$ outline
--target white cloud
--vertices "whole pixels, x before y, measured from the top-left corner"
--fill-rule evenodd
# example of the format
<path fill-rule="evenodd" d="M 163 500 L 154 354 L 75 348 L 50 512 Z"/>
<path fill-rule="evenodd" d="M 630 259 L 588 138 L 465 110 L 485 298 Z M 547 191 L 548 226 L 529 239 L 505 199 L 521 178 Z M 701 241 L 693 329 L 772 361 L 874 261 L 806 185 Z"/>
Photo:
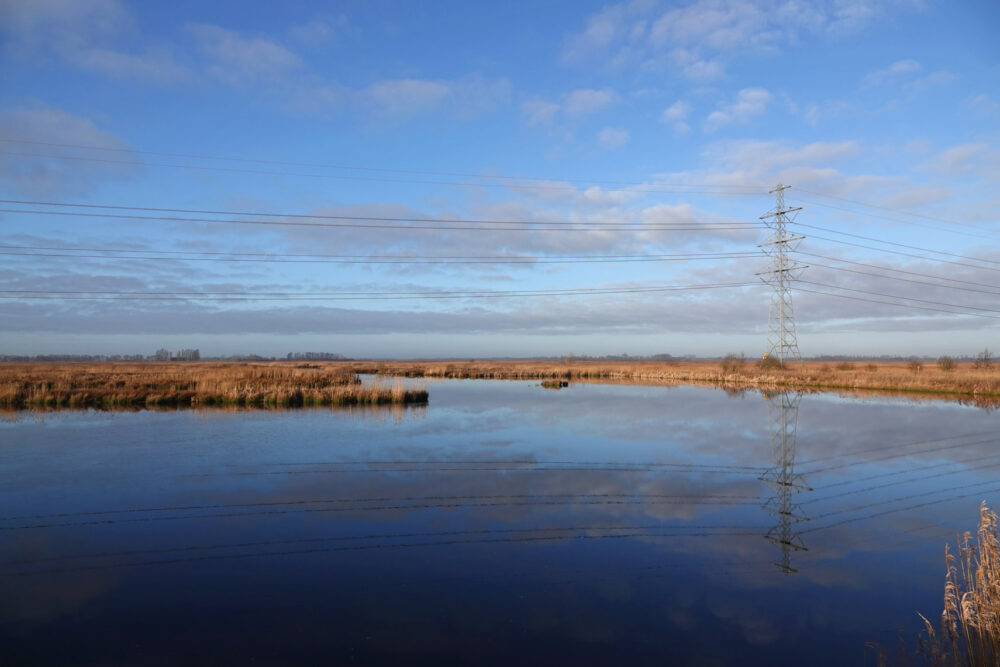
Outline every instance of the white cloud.
<path fill-rule="evenodd" d="M 720 50 L 765 44 L 774 41 L 778 35 L 769 29 L 766 10 L 757 3 L 742 1 L 699 0 L 687 6 L 667 10 L 654 22 L 650 32 L 650 41 L 655 44 L 694 45 Z"/>
<path fill-rule="evenodd" d="M 955 81 L 957 77 L 952 73 L 945 71 L 937 71 L 907 83 L 903 87 L 904 92 L 910 95 L 918 95 L 935 86 L 946 85 Z"/>
<path fill-rule="evenodd" d="M 449 101 L 449 108 L 451 112 L 460 117 L 470 117 L 494 111 L 509 105 L 511 101 L 513 87 L 509 79 L 504 77 L 492 79 L 477 75 L 473 75 L 449 82 L 451 97 Z"/>
<path fill-rule="evenodd" d="M 597 112 L 617 102 L 619 98 L 617 93 L 609 89 L 579 89 L 571 92 L 564 101 L 563 108 L 566 114 L 573 115 L 583 115 Z"/>
<path fill-rule="evenodd" d="M 767 109 L 773 98 L 772 94 L 766 89 L 759 87 L 741 89 L 731 104 L 723 105 L 706 118 L 705 125 L 707 130 L 714 130 L 729 124 L 748 122 L 752 118 L 763 114 Z"/>
<path fill-rule="evenodd" d="M 98 48 L 91 48 L 79 51 L 75 56 L 73 64 L 83 69 L 100 72 L 117 78 L 129 78 L 147 82 L 162 83 L 171 83 L 180 82 L 191 78 L 192 74 L 187 68 L 177 63 L 171 54 L 165 51 L 148 51 L 142 54 L 130 53 Z"/>
<path fill-rule="evenodd" d="M 62 196 L 87 194 L 102 181 L 129 179 L 142 170 L 133 165 L 119 165 L 108 163 L 91 163 L 44 158 L 27 158 L 19 156 L 0 156 L 0 187 L 8 191 L 35 196 Z M 52 107 L 38 105 L 31 107 L 0 110 L 0 127 L 3 135 L 29 141 L 78 145 L 119 150 L 130 148 L 125 140 L 105 130 L 98 128 L 93 121 Z"/>
<path fill-rule="evenodd" d="M 560 117 L 564 119 L 578 119 L 599 112 L 620 101 L 620 95 L 612 89 L 576 89 L 562 97 L 561 103 L 557 103 L 539 99 L 529 100 L 521 104 L 521 115 L 525 123 L 530 126 L 551 125 Z"/>
<path fill-rule="evenodd" d="M 424 114 L 447 108 L 450 113 L 460 116 L 470 116 L 488 112 L 510 103 L 511 85 L 508 79 L 491 79 L 475 76 L 457 80 L 393 79 L 375 82 L 365 89 L 355 94 L 356 101 L 363 108 L 383 116 L 402 117 Z"/>
<path fill-rule="evenodd" d="M 55 56 L 75 68 L 98 72 L 120 78 L 124 77 L 159 83 L 171 83 L 187 79 L 191 73 L 165 48 L 148 47 L 141 52 L 122 49 L 120 42 L 132 42 L 138 31 L 133 17 L 118 0 L 94 0 L 87 2 L 68 0 L 38 0 L 30 2 L 0 1 L 0 32 L 6 36 L 6 50 L 11 57 L 36 61 Z"/>
<path fill-rule="evenodd" d="M 530 100 L 522 103 L 522 115 L 526 123 L 533 126 L 544 124 L 551 122 L 560 110 L 560 106 L 557 104 L 540 100 Z"/>
<path fill-rule="evenodd" d="M 870 86 L 877 86 L 889 80 L 921 70 L 921 64 L 915 60 L 909 59 L 897 61 L 888 67 L 871 72 L 865 77 L 864 84 Z"/>
<path fill-rule="evenodd" d="M 969 176 L 975 176 L 1000 180 L 1000 150 L 993 149 L 985 143 L 967 143 L 946 149 L 923 164 L 922 169 L 943 176 L 954 178 Z"/>
<path fill-rule="evenodd" d="M 566 37 L 561 60 L 565 62 L 573 62 L 586 60 L 626 38 L 636 39 L 641 38 L 646 29 L 647 21 L 640 18 L 633 23 L 631 21 L 651 7 L 652 3 L 644 0 L 635 0 L 616 5 L 610 5 L 588 18 L 584 29 L 579 33 Z"/>
<path fill-rule="evenodd" d="M 28 2 L 17 0 L 4 0 L 0 5 L 0 30 L 9 36 L 18 50 L 33 50 L 51 47 L 66 53 L 73 53 L 97 42 L 111 38 L 132 26 L 131 15 L 118 0 L 94 0 L 87 2 L 75 0 L 32 0 Z"/>
<path fill-rule="evenodd" d="M 820 103 L 811 103 L 805 108 L 804 115 L 805 121 L 811 125 L 815 126 L 826 120 L 839 117 L 851 110 L 852 104 L 843 100 L 826 100 Z"/>
<path fill-rule="evenodd" d="M 351 31 L 350 23 L 345 16 L 322 16 L 292 27 L 287 32 L 289 39 L 308 48 L 319 49 L 329 46 L 337 42 L 344 33 Z"/>
<path fill-rule="evenodd" d="M 450 89 L 445 83 L 418 79 L 397 79 L 376 82 L 361 93 L 361 97 L 367 101 L 380 112 L 392 115 L 407 115 L 423 113 L 439 108 L 450 94 Z"/>
<path fill-rule="evenodd" d="M 691 111 L 691 105 L 684 101 L 678 100 L 662 112 L 660 120 L 664 123 L 670 124 L 676 134 L 685 134 L 691 129 L 686 121 Z"/>
<path fill-rule="evenodd" d="M 724 67 L 722 59 L 740 51 L 776 50 L 786 44 L 798 42 L 805 35 L 835 38 L 863 30 L 891 12 L 909 8 L 916 4 L 909 0 L 759 0 L 695 0 L 682 6 L 664 8 L 659 3 L 634 1 L 607 6 L 587 18 L 582 30 L 565 38 L 562 59 L 566 64 L 600 60 L 608 66 L 620 68 L 638 64 L 647 69 L 677 68 L 686 77 L 702 80 L 719 76 Z"/>
<path fill-rule="evenodd" d="M 721 60 L 717 58 L 709 60 L 702 57 L 698 50 L 682 48 L 677 48 L 670 51 L 667 57 L 659 59 L 660 61 L 669 62 L 670 66 L 686 78 L 699 82 L 707 82 L 724 76 L 725 70 Z"/>
<path fill-rule="evenodd" d="M 991 114 L 995 113 L 1000 115 L 1000 101 L 996 101 L 986 94 L 976 94 L 965 100 L 964 104 L 973 110 Z"/>
<path fill-rule="evenodd" d="M 206 70 L 218 80 L 231 85 L 243 85 L 256 83 L 281 81 L 303 65 L 301 58 L 290 50 L 275 41 L 261 37 L 244 37 L 235 32 L 211 25 L 195 24 L 188 27 L 189 31 L 195 39 L 199 49 L 207 60 Z"/>
<path fill-rule="evenodd" d="M 622 128 L 612 127 L 608 127 L 601 130 L 597 136 L 598 143 L 602 146 L 609 149 L 615 149 L 620 148 L 626 145 L 630 138 L 629 132 Z"/>

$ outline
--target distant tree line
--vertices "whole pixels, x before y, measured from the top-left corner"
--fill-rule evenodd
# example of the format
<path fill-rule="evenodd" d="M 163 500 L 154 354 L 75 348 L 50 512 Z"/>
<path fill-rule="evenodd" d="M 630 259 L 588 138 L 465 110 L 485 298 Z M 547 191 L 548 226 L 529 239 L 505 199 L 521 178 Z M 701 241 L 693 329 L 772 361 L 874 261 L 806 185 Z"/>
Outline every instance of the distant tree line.
<path fill-rule="evenodd" d="M 286 360 L 293 361 L 333 361 L 344 360 L 347 358 L 340 354 L 327 352 L 289 352 L 286 356 Z"/>

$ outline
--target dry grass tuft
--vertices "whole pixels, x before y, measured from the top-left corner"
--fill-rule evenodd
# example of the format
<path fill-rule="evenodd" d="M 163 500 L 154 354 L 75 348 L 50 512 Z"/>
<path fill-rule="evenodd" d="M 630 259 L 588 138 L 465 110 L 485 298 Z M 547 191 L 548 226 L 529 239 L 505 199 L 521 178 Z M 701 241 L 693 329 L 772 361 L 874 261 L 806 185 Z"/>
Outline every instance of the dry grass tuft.
<path fill-rule="evenodd" d="M 949 546 L 945 547 L 946 572 L 944 595 L 944 610 L 941 617 L 939 632 L 935 633 L 933 624 L 921 615 L 926 627 L 927 637 L 921 641 L 921 649 L 934 665 L 967 665 L 971 667 L 996 667 L 1000 662 L 1000 539 L 998 535 L 998 516 L 984 502 L 980 509 L 980 524 L 975 540 L 968 531 L 959 539 L 957 556 L 950 553 Z"/>
<path fill-rule="evenodd" d="M 6 364 L 0 367 L 0 407 L 19 409 L 34 407 L 110 408 L 206 406 L 284 407 L 343 405 L 426 403 L 426 389 L 406 390 L 400 381 L 390 382 L 380 378 L 371 383 L 362 383 L 351 367 L 341 364 L 294 365 L 281 363 L 205 363 Z"/>

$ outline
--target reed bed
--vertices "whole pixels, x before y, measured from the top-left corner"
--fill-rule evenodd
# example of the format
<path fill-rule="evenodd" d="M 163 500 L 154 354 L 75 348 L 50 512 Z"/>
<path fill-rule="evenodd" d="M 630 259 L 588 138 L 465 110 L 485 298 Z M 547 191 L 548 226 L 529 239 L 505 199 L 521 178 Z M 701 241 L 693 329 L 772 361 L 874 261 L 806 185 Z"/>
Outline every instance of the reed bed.
<path fill-rule="evenodd" d="M 632 362 L 571 361 L 567 362 L 492 362 L 480 361 L 458 362 L 391 362 L 356 366 L 356 370 L 388 376 L 412 377 L 529 380 L 554 380 L 673 385 L 680 384 L 706 384 L 725 387 L 770 390 L 790 389 L 858 392 L 911 393 L 963 399 L 985 406 L 1000 405 L 1000 366 L 984 369 L 974 367 L 972 363 L 958 363 L 947 371 L 932 363 L 915 365 L 911 362 L 855 363 L 809 362 L 789 365 L 784 368 L 728 357 L 722 361 Z"/>
<path fill-rule="evenodd" d="M 351 368 L 342 364 L 232 363 L 144 363 L 58 364 L 37 363 L 33 364 L 5 364 L 0 367 L 0 407 L 15 409 L 46 407 L 96 408 L 219 406 L 274 407 L 328 406 L 427 403 L 427 389 L 406 389 L 401 381 L 394 382 L 379 378 L 372 382 L 363 383 Z"/>
<path fill-rule="evenodd" d="M 946 569 L 943 610 L 939 631 L 935 633 L 933 624 L 923 617 L 928 635 L 920 648 L 935 666 L 995 667 L 1000 664 L 1000 538 L 998 534 L 998 516 L 983 502 L 980 508 L 980 523 L 975 540 L 968 531 L 959 539 L 957 556 L 950 553 L 947 544 L 945 548 Z"/>

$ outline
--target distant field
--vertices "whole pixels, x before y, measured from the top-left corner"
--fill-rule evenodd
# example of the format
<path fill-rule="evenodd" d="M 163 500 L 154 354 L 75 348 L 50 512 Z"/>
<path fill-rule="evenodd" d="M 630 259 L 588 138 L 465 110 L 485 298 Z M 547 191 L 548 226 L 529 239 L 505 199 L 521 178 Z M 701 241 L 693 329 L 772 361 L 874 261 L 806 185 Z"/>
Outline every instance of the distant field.
<path fill-rule="evenodd" d="M 420 389 L 404 389 L 401 383 L 381 379 L 364 384 L 349 367 L 338 363 L 321 365 L 284 363 L 254 364 L 213 362 L 163 363 L 109 363 L 44 363 L 0 365 L 0 406 L 15 409 L 34 407 L 150 407 L 227 405 L 253 407 L 293 407 L 302 406 L 423 403 L 427 401 L 427 391 Z"/>
<path fill-rule="evenodd" d="M 971 363 L 958 363 L 948 370 L 932 363 L 809 362 L 784 368 L 766 368 L 755 362 L 730 359 L 724 361 L 628 362 L 576 361 L 559 362 L 497 361 L 440 362 L 432 361 L 381 362 L 254 362 L 20 363 L 0 364 L 0 406 L 8 408 L 43 407 L 112 407 L 232 405 L 253 407 L 318 405 L 399 404 L 427 402 L 428 395 L 425 389 L 407 389 L 391 377 L 549 380 L 667 385 L 684 384 L 709 384 L 728 388 L 772 390 L 791 389 L 828 391 L 909 393 L 964 400 L 987 406 L 1000 405 L 1000 365 L 978 369 Z M 376 381 L 363 384 L 357 374 L 374 374 Z"/>

